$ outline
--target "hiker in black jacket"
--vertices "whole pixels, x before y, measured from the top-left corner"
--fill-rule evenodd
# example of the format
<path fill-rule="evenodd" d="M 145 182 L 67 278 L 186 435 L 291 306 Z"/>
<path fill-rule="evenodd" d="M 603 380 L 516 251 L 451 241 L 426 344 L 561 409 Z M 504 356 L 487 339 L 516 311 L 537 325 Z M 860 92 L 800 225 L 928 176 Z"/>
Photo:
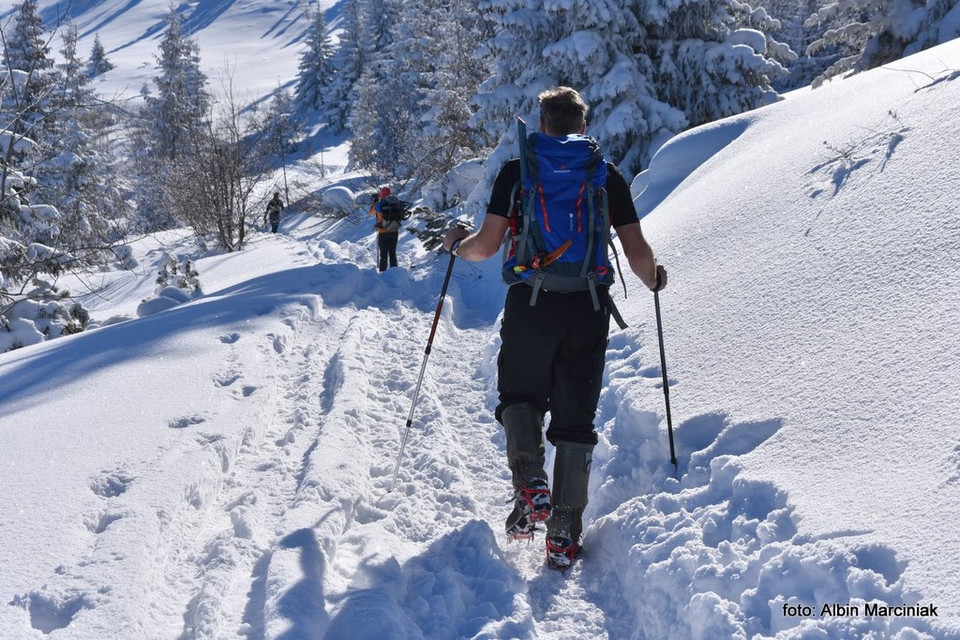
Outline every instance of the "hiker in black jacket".
<path fill-rule="evenodd" d="M 275 192 L 272 199 L 268 203 L 264 218 L 264 225 L 266 225 L 269 218 L 272 233 L 277 233 L 280 220 L 281 212 L 284 208 L 279 192 Z"/>
<path fill-rule="evenodd" d="M 572 276 L 536 278 L 550 263 L 563 261 L 570 246 L 597 246 L 574 237 L 580 245 L 566 243 L 549 253 L 542 251 L 504 270 L 504 278 L 509 284 L 501 330 L 502 344 L 498 361 L 499 402 L 495 413 L 505 430 L 508 462 L 517 498 L 505 526 L 511 539 L 531 539 L 538 521 L 547 520 L 547 563 L 554 568 L 567 568 L 579 554 L 592 453 L 598 440 L 593 423 L 600 395 L 612 303 L 607 292 L 613 271 L 604 265 L 583 279 L 578 268 L 590 259 L 586 249 Z M 521 181 L 521 160 L 510 160 L 501 170 L 495 182 L 485 218 L 477 233 L 454 227 L 445 233 L 444 248 L 471 262 L 486 259 L 499 252 L 505 236 L 510 230 L 511 255 L 519 255 L 518 246 L 526 238 L 516 224 L 525 207 L 515 205 L 515 188 Z M 594 175 L 605 167 L 605 189 L 608 196 L 609 227 L 598 225 L 607 235 L 614 228 L 634 274 L 652 291 L 666 287 L 666 270 L 657 264 L 652 250 L 643 236 L 627 182 L 617 167 L 600 159 L 594 162 Z M 559 87 L 540 93 L 540 133 L 530 137 L 544 148 L 554 144 L 596 149 L 596 143 L 585 135 L 587 106 L 575 89 Z M 570 222 L 570 234 L 582 234 L 589 225 L 579 223 L 586 216 L 577 198 L 575 211 L 559 210 L 541 188 L 531 208 L 540 212 L 532 219 L 541 237 Z M 548 410 L 552 418 L 545 437 L 557 448 L 551 493 L 544 468 L 543 417 Z M 549 183 L 546 175 L 532 191 Z M 567 172 L 563 164 L 555 174 Z M 533 168 L 543 171 L 542 162 Z"/>

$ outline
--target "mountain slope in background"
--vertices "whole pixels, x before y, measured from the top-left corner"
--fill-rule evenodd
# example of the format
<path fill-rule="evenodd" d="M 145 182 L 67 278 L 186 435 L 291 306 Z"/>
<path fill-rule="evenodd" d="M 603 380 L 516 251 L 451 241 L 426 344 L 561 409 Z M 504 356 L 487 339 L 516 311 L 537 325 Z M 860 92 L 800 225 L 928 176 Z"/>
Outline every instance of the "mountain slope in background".
<path fill-rule="evenodd" d="M 304 4 L 295 0 L 200 0 L 178 6 L 178 11 L 183 18 L 185 32 L 199 43 L 201 68 L 210 80 L 210 90 L 216 95 L 224 93 L 224 83 L 230 75 L 235 88 L 243 90 L 236 96 L 243 101 L 260 100 L 280 86 L 292 88 L 309 19 Z M 107 0 L 87 2 L 41 0 L 39 4 L 46 28 L 51 29 L 69 19 L 77 26 L 79 38 L 78 51 L 84 58 L 88 55 L 98 34 L 109 59 L 117 67 L 97 79 L 94 86 L 107 99 L 135 99 L 152 74 L 170 4 L 161 1 L 131 2 L 124 0 Z M 318 3 L 327 13 L 328 23 L 336 29 L 337 11 L 333 2 L 325 0 Z M 7 16 L 15 3 L 10 0 L 1 0 L 0 15 Z M 62 43 L 57 35 L 51 43 L 51 51 L 58 51 Z"/>

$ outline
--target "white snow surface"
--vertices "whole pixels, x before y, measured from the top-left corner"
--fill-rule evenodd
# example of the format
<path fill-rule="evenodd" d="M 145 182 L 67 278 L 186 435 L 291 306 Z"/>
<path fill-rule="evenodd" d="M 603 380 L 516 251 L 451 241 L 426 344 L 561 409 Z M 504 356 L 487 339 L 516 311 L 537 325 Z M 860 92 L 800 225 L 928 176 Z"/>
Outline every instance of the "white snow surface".
<path fill-rule="evenodd" d="M 878 70 L 791 94 L 779 104 L 689 132 L 665 145 L 636 185 L 645 234 L 670 272 L 670 286 L 660 296 L 678 470 L 671 466 L 653 299 L 631 275 L 628 297 L 617 302 L 631 327 L 611 332 L 582 558 L 567 574 L 544 569 L 542 543 L 509 543 L 501 532 L 510 491 L 502 430 L 494 419 L 498 317 L 504 292 L 494 259 L 476 266 L 457 260 L 424 374 L 396 487 L 389 491 L 449 257 L 427 255 L 409 234 L 402 235 L 399 268 L 376 273 L 373 228 L 362 209 L 342 221 L 288 215 L 277 235 L 258 233 L 240 254 L 202 255 L 186 232 L 168 232 L 135 245 L 136 269 L 102 275 L 103 291 L 82 298 L 100 328 L 0 355 L 0 639 L 36 638 L 636 638 L 653 639 L 960 638 L 960 496 L 960 333 L 960 227 L 956 141 L 960 42 L 953 42 Z M 162 251 L 192 255 L 206 296 L 138 319 L 135 308 L 152 292 Z M 934 606 L 938 615 L 866 615 L 866 604 Z M 785 606 L 811 609 L 810 615 L 785 615 Z"/>
<path fill-rule="evenodd" d="M 96 79 L 94 86 L 106 98 L 136 98 L 153 68 L 170 6 L 175 6 L 183 19 L 184 32 L 198 43 L 202 70 L 212 82 L 210 90 L 217 94 L 223 88 L 219 79 L 227 68 L 233 72 L 235 87 L 245 89 L 250 95 L 237 95 L 240 99 L 261 97 L 295 78 L 303 38 L 309 25 L 304 3 L 293 0 L 200 0 L 186 3 L 116 0 L 83 1 L 38 0 L 46 29 L 70 19 L 78 29 L 78 53 L 84 58 L 89 56 L 95 38 L 98 34 L 108 58 L 116 67 Z M 16 3 L 12 0 L 0 0 L 0 15 L 7 14 Z M 51 55 L 57 55 L 61 46 L 61 38 L 57 34 L 51 42 Z M 321 0 L 319 7 L 330 9 L 335 3 L 329 0 Z"/>

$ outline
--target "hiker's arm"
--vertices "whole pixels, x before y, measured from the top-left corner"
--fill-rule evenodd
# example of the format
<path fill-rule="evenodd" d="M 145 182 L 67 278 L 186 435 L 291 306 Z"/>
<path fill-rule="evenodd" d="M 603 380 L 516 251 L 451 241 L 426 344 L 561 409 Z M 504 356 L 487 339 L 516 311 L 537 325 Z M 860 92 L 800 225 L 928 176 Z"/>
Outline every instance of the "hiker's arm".
<path fill-rule="evenodd" d="M 443 245 L 445 249 L 449 251 L 453 243 L 458 239 L 462 239 L 457 251 L 457 256 L 470 261 L 479 261 L 491 257 L 499 251 L 505 234 L 509 225 L 508 219 L 499 215 L 487 214 L 479 230 L 472 234 L 467 230 L 460 228 L 449 229 L 445 234 Z"/>
<path fill-rule="evenodd" d="M 649 289 L 654 290 L 657 286 L 657 274 L 659 268 L 661 272 L 661 289 L 666 284 L 666 273 L 663 267 L 658 267 L 653 251 L 642 234 L 639 222 L 616 227 L 616 232 L 631 269 Z"/>

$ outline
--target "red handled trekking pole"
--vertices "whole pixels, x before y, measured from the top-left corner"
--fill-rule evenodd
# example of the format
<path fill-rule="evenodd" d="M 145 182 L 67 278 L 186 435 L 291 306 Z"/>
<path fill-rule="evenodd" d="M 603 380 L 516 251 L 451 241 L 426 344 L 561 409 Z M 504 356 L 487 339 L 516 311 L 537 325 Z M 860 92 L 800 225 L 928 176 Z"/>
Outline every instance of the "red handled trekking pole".
<path fill-rule="evenodd" d="M 408 438 L 414 413 L 421 387 L 427 363 L 432 347 L 433 341 L 438 324 L 448 286 L 456 257 L 452 252 L 450 258 L 432 325 L 425 350 L 423 359 L 418 379 L 406 424 L 394 473 L 387 493 L 392 492 L 398 477 L 401 461 Z"/>

